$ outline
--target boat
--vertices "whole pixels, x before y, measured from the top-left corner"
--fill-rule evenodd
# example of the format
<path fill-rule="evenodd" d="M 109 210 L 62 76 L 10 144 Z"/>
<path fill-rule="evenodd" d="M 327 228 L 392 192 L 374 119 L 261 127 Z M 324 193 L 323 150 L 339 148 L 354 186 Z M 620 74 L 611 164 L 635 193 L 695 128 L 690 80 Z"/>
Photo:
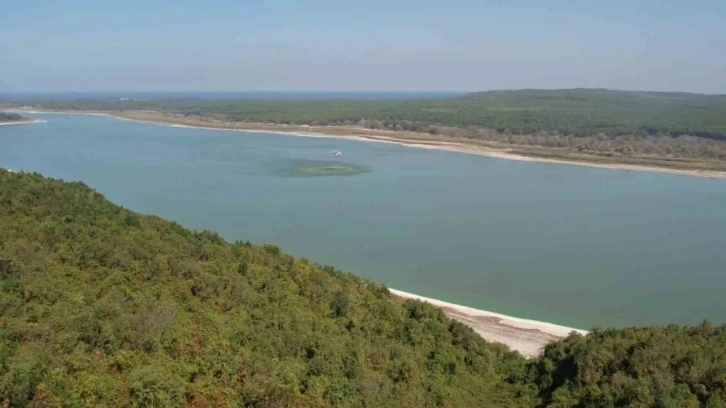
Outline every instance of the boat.
<path fill-rule="evenodd" d="M 332 153 L 336 156 L 342 156 L 342 152 L 339 150 L 334 150 L 330 152 Z"/>

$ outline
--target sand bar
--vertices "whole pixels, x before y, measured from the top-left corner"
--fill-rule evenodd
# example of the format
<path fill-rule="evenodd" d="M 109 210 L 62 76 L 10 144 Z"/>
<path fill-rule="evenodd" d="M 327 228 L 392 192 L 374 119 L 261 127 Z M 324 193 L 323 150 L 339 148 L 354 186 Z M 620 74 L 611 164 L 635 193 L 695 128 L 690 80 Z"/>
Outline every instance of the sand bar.
<path fill-rule="evenodd" d="M 39 120 L 35 119 L 37 120 L 23 121 L 4 122 L 0 122 L 0 126 L 17 125 L 31 124 L 38 123 L 44 123 L 47 121 L 43 120 Z"/>
<path fill-rule="evenodd" d="M 539 355 L 546 344 L 567 337 L 572 331 L 586 336 L 587 331 L 538 321 L 513 317 L 505 315 L 441 301 L 412 294 L 394 289 L 389 289 L 392 294 L 404 298 L 424 301 L 442 309 L 447 316 L 457 320 L 469 326 L 486 340 L 492 342 L 501 343 L 529 358 Z"/>

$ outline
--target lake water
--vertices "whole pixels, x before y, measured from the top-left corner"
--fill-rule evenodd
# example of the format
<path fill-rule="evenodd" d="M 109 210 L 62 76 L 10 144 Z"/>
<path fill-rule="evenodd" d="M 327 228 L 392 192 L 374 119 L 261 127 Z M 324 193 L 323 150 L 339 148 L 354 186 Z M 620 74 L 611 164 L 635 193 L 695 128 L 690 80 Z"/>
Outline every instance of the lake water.
<path fill-rule="evenodd" d="M 83 181 L 117 203 L 137 211 L 159 215 L 193 228 L 216 230 L 229 239 L 278 244 L 284 251 L 367 277 L 404 291 L 502 313 L 578 327 L 698 323 L 705 319 L 726 323 L 726 181 L 673 175 L 513 161 L 379 143 L 172 127 L 84 115 L 36 114 L 48 123 L 0 127 L 0 167 L 39 172 L 52 177 Z M 342 157 L 331 154 L 332 148 L 342 150 Z"/>

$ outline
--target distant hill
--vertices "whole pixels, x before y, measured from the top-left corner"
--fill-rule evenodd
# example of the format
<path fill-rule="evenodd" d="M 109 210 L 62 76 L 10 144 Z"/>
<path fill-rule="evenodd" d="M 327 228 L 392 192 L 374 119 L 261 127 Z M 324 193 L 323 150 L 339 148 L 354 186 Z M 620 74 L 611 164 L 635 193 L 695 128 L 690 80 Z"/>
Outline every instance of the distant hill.
<path fill-rule="evenodd" d="M 726 407 L 726 326 L 670 327 L 615 330 L 594 330 L 586 337 L 575 335 L 547 347 L 542 357 L 528 361 L 498 345 L 485 342 L 469 328 L 447 318 L 440 310 L 421 302 L 396 298 L 382 285 L 284 254 L 275 246 L 226 241 L 211 231 L 192 231 L 156 217 L 140 215 L 116 206 L 80 182 L 67 183 L 33 174 L 0 171 L 0 405 L 4 407 L 48 406 L 141 407 L 576 407 L 652 406 L 667 407 Z"/>

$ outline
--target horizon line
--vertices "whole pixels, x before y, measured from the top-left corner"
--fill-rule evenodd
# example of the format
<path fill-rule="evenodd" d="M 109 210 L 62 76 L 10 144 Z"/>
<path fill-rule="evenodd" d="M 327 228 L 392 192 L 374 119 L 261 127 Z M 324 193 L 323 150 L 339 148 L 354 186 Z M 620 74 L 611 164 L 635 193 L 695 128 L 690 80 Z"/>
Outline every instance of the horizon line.
<path fill-rule="evenodd" d="M 685 94 L 715 96 L 726 95 L 726 93 L 711 93 L 687 91 L 670 91 L 639 89 L 624 89 L 597 87 L 573 87 L 571 88 L 497 88 L 481 90 L 353 90 L 235 90 L 118 90 L 0 90 L 0 95 L 5 94 L 89 94 L 112 93 L 140 94 L 149 93 L 217 93 L 222 94 L 245 93 L 273 93 L 306 94 L 315 93 L 338 94 L 352 93 L 367 94 L 383 94 L 387 93 L 410 94 L 422 93 L 435 94 L 468 94 L 489 92 L 540 91 L 571 91 L 578 90 L 601 91 L 632 92 L 674 94 Z"/>

